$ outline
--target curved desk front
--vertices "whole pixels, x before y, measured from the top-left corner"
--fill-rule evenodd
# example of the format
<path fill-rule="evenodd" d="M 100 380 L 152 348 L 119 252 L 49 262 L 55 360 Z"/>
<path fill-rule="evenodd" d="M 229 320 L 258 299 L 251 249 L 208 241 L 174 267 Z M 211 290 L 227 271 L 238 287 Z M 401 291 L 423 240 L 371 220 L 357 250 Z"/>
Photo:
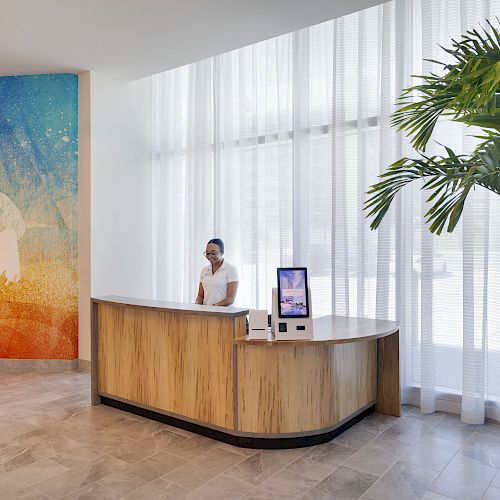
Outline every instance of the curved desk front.
<path fill-rule="evenodd" d="M 301 341 L 250 340 L 245 335 L 245 317 L 249 310 L 230 307 L 210 307 L 112 296 L 92 300 L 92 402 L 108 404 L 240 446 L 270 448 L 307 446 L 328 441 L 375 409 L 386 414 L 400 416 L 399 345 L 398 324 L 394 322 L 335 316 L 325 316 L 314 320 L 314 339 Z"/>

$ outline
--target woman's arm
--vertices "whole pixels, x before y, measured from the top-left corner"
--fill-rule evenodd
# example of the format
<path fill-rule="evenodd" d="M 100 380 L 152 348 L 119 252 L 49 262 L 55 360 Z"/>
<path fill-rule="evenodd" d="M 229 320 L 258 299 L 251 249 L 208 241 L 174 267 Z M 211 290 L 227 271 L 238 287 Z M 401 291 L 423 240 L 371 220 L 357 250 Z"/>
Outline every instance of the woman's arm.
<path fill-rule="evenodd" d="M 225 298 L 213 305 L 221 306 L 225 306 L 230 305 L 234 302 L 236 295 L 239 283 L 236 281 L 232 282 L 229 282 L 227 286 L 227 294 Z"/>
<path fill-rule="evenodd" d="M 204 291 L 201 281 L 199 284 L 199 288 L 197 298 L 196 296 L 195 304 L 203 304 L 204 296 Z"/>

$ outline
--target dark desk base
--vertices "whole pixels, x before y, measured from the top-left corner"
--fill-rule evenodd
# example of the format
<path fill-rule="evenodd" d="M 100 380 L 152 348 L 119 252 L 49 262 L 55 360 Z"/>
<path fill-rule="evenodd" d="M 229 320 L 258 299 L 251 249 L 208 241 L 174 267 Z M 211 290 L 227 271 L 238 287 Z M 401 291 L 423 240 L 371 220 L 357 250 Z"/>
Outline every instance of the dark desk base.
<path fill-rule="evenodd" d="M 283 449 L 307 447 L 325 443 L 330 441 L 375 411 L 375 405 L 371 406 L 333 430 L 323 433 L 310 436 L 275 438 L 270 438 L 239 436 L 233 435 L 197 424 L 173 417 L 116 400 L 105 396 L 101 396 L 101 403 L 121 410 L 167 424 L 226 443 L 239 447 L 245 448 L 264 449 Z"/>

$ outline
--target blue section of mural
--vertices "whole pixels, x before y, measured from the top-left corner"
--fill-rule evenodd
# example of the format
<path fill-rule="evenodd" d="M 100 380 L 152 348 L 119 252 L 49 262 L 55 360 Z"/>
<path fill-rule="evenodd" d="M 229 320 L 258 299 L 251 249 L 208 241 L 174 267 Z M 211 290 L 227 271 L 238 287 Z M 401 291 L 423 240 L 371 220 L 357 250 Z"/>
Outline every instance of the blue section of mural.
<path fill-rule="evenodd" d="M 41 75 L 0 77 L 0 159 L 9 173 L 4 188 L 17 198 L 19 194 L 19 190 L 29 186 L 42 187 L 42 191 L 48 190 L 47 196 L 57 199 L 62 195 L 66 196 L 70 193 L 76 196 L 78 187 L 78 139 L 77 106 L 78 76 L 71 74 Z M 57 214 L 53 214 L 61 225 L 65 223 Z"/>

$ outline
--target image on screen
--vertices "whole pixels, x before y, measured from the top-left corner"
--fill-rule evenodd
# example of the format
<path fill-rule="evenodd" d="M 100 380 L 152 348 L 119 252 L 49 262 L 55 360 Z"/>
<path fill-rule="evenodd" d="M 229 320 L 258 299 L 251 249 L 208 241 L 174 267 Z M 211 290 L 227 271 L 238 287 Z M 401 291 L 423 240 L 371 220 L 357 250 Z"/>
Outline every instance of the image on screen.
<path fill-rule="evenodd" d="M 278 288 L 279 310 L 279 317 L 284 318 L 294 318 L 309 317 L 307 276 L 307 268 L 278 268 Z"/>

